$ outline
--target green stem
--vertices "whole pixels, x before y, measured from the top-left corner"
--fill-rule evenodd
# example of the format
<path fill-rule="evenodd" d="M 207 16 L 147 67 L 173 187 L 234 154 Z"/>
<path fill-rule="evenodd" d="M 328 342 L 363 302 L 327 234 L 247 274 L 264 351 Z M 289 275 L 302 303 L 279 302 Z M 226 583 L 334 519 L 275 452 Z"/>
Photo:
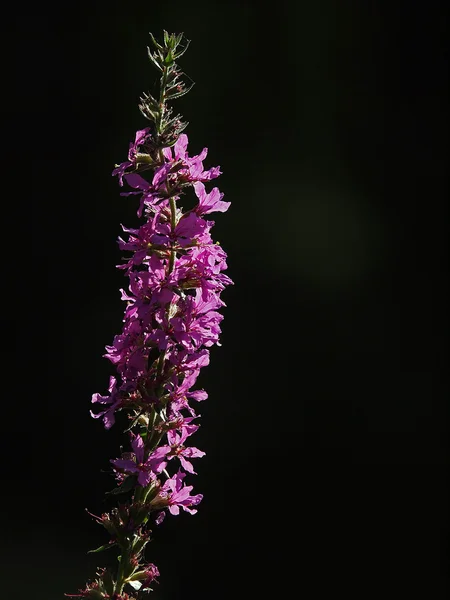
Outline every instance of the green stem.
<path fill-rule="evenodd" d="M 123 548 L 119 566 L 118 573 L 118 577 L 117 577 L 115 593 L 120 594 L 122 593 L 125 584 L 124 580 L 125 560 L 125 553 Z"/>
<path fill-rule="evenodd" d="M 156 124 L 156 131 L 158 138 L 162 132 L 162 126 L 164 111 L 165 100 L 164 99 L 166 84 L 167 86 L 168 67 L 163 67 L 163 73 L 161 78 L 158 116 Z M 163 162 L 164 158 L 162 152 L 162 148 L 159 148 L 158 152 L 160 161 Z"/>

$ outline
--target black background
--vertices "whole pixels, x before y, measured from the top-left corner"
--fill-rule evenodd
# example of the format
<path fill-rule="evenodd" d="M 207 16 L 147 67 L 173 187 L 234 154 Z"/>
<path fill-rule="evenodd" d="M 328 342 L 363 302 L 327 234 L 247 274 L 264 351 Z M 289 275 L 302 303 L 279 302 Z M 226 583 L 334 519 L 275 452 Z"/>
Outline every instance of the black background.
<path fill-rule="evenodd" d="M 194 442 L 208 454 L 198 465 L 194 491 L 205 494 L 197 515 L 169 518 L 155 532 L 147 556 L 160 567 L 161 576 L 154 600 L 305 597 L 310 600 L 340 595 L 346 598 L 445 598 L 448 554 L 447 355 L 447 97 L 446 17 L 439 2 L 279 2 L 274 3 L 210 2 L 50 4 L 24 10 L 14 23 L 16 47 L 8 62 L 16 85 L 25 90 L 10 117 L 25 129 L 14 137 L 20 152 L 10 161 L 17 169 L 9 202 L 20 213 L 6 226 L 13 230 L 14 245 L 5 258 L 18 278 L 19 289 L 5 282 L 6 320 L 13 327 L 14 373 L 4 377 L 14 390 L 5 397 L 14 417 L 4 419 L 5 462 L 11 473 L 5 483 L 3 590 L 10 599 L 55 600 L 75 591 L 114 555 L 86 555 L 86 551 L 103 543 L 107 537 L 84 511 L 105 511 L 104 493 L 114 484 L 107 467 L 125 439 L 118 425 L 108 432 L 89 416 L 91 393 L 105 391 L 112 369 L 101 355 L 121 326 L 123 307 L 118 290 L 127 283 L 118 269 L 120 222 L 131 227 L 138 223 L 134 199 L 120 197 L 112 166 L 124 160 L 135 131 L 147 126 L 137 107 L 139 96 L 156 82 L 157 75 L 146 58 L 148 32 L 183 32 L 193 43 L 179 64 L 197 85 L 175 105 L 187 120 L 191 154 L 209 147 L 206 169 L 220 163 L 223 173 L 217 183 L 232 206 L 228 213 L 216 216 L 215 236 L 229 254 L 229 273 L 236 285 L 226 291 L 222 342 L 199 379 L 211 397 L 200 407 L 202 426 Z"/>

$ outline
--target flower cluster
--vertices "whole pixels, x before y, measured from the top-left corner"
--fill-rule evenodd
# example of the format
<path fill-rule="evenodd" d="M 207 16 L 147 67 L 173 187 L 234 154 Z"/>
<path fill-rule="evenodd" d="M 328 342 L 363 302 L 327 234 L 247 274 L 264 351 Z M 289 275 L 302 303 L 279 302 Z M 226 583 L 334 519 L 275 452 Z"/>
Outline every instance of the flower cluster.
<path fill-rule="evenodd" d="M 96 519 L 111 535 L 111 542 L 100 550 L 115 544 L 121 549 L 120 568 L 115 582 L 108 571 L 101 571 L 100 578 L 80 593 L 79 597 L 126 599 L 123 589 L 126 583 L 139 592 L 151 591 L 149 585 L 159 574 L 155 565 L 142 563 L 144 545 L 150 540 L 145 527 L 152 514 L 156 523 L 160 524 L 166 513 L 179 514 L 180 508 L 194 515 L 202 494 L 191 494 L 193 487 L 184 483 L 184 478 L 195 473 L 192 460 L 203 456 L 204 452 L 189 444 L 189 439 L 199 428 L 193 404 L 205 400 L 208 394 L 202 389 L 195 389 L 200 370 L 209 363 L 209 347 L 219 344 L 222 301 L 220 294 L 233 281 L 223 272 L 227 269 L 226 252 L 210 237 L 214 222 L 208 218 L 211 213 L 226 211 L 230 205 L 216 186 L 207 191 L 206 185 L 221 174 L 219 167 L 204 169 L 207 148 L 195 156 L 189 156 L 187 135 L 179 132 L 184 127 L 178 116 L 171 120 L 165 101 L 186 92 L 179 80 L 180 72 L 174 63 L 181 37 L 164 33 L 164 44 L 160 45 L 152 38 L 156 48 L 149 56 L 162 72 L 159 102 L 147 93 L 140 111 L 154 122 L 154 126 L 138 131 L 129 148 L 127 159 L 113 170 L 121 186 L 129 186 L 122 196 L 138 196 L 137 215 L 144 220 L 139 228 L 122 227 L 125 236 L 118 239 L 120 249 L 127 254 L 119 268 L 124 270 L 129 282 L 128 288 L 120 291 L 126 304 L 122 330 L 106 348 L 106 355 L 118 373 L 110 379 L 107 395 L 93 394 L 92 401 L 97 407 L 91 416 L 102 419 L 107 430 L 115 423 L 117 413 L 124 412 L 128 415 L 127 431 L 130 437 L 130 451 L 111 461 L 118 485 L 112 493 L 134 492 L 130 501 Z"/>
<path fill-rule="evenodd" d="M 179 430 L 184 439 L 194 431 L 193 426 L 185 427 L 181 418 L 182 408 L 196 416 L 187 399 L 204 400 L 207 396 L 205 391 L 191 391 L 201 367 L 209 363 L 208 347 L 219 343 L 220 323 L 223 317 L 218 311 L 224 304 L 219 294 L 232 281 L 223 271 L 227 268 L 225 251 L 210 238 L 213 221 L 203 218 L 214 211 L 225 212 L 231 203 L 222 201 L 223 194 L 215 187 L 207 194 L 204 183 L 220 175 L 219 167 L 204 171 L 202 162 L 207 153 L 206 147 L 200 155 L 190 158 L 187 153 L 187 135 L 181 134 L 174 147 L 163 149 L 164 162 L 156 168 L 151 183 L 137 173 L 127 173 L 126 169 L 135 168 L 136 152 L 143 153 L 150 132 L 145 130 L 137 132 L 135 143 L 130 145 L 129 159 L 113 171 L 137 191 L 124 193 L 141 195 L 138 215 L 145 214 L 145 222 L 137 229 L 122 227 L 128 236 L 126 240 L 119 238 L 119 248 L 132 254 L 122 266 L 129 278 L 129 290 L 122 290 L 122 299 L 127 302 L 122 331 L 107 348 L 106 356 L 115 366 L 120 376 L 120 383 L 112 376 L 107 395 L 94 394 L 92 400 L 104 408 L 93 416 L 102 418 L 107 429 L 113 425 L 116 411 L 126 408 L 146 413 L 155 408 L 160 412 L 165 409 L 167 427 Z M 188 186 L 193 188 L 198 202 L 191 208 L 184 211 L 175 205 Z"/>

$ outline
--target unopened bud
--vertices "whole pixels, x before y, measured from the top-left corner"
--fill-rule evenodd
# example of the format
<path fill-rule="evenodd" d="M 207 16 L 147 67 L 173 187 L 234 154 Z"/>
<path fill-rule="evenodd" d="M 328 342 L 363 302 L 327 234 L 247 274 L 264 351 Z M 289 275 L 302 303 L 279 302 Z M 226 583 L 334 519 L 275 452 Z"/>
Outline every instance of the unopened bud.
<path fill-rule="evenodd" d="M 149 419 L 147 415 L 143 414 L 138 418 L 138 422 L 139 424 L 145 426 L 143 427 L 147 427 L 149 423 Z"/>

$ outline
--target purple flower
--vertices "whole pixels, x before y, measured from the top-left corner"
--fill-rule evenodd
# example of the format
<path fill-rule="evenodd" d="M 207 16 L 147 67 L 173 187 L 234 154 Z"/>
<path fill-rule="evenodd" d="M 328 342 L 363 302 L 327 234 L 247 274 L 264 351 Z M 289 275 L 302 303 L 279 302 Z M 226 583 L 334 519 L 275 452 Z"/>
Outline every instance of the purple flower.
<path fill-rule="evenodd" d="M 166 453 L 162 448 L 158 448 L 145 459 L 145 446 L 140 434 L 133 438 L 131 443 L 135 456 L 135 460 L 127 459 L 117 459 L 109 461 L 117 468 L 130 474 L 138 473 L 138 483 L 143 487 L 147 486 L 151 480 L 155 480 L 157 474 L 161 472 L 167 465 L 166 457 Z"/>
<path fill-rule="evenodd" d="M 170 513 L 178 516 L 180 507 L 191 514 L 195 514 L 198 509 L 192 509 L 189 507 L 198 505 L 201 501 L 203 497 L 202 493 L 194 496 L 189 495 L 194 486 L 183 486 L 182 481 L 186 474 L 179 470 L 174 476 L 166 481 L 160 491 L 160 497 L 165 500 L 166 506 L 168 506 Z"/>
<path fill-rule="evenodd" d="M 177 381 L 168 383 L 168 386 L 170 398 L 170 407 L 175 414 L 179 414 L 182 409 L 188 409 L 193 418 L 195 414 L 187 401 L 192 398 L 197 401 L 203 401 L 209 396 L 205 390 L 190 391 L 190 388 L 194 386 L 201 368 L 194 368 L 190 371 L 187 371 L 182 383 L 180 385 Z M 208 356 L 203 355 L 199 360 L 209 359 L 209 353 Z M 198 361 L 191 361 L 198 366 Z M 192 363 L 188 363 L 189 367 Z"/>
<path fill-rule="evenodd" d="M 164 223 L 157 225 L 156 229 L 159 234 L 154 236 L 154 242 L 163 246 L 171 246 L 177 243 L 183 248 L 192 243 L 204 233 L 207 223 L 202 219 L 193 213 L 189 213 L 180 218 L 173 232 L 169 223 Z"/>
<path fill-rule="evenodd" d="M 107 409 L 101 412 L 96 414 L 91 410 L 90 412 L 92 417 L 97 418 L 102 418 L 106 429 L 110 429 L 115 422 L 115 412 L 121 403 L 121 398 L 119 397 L 116 378 L 111 376 L 109 382 L 109 388 L 108 386 L 109 395 L 103 396 L 98 393 L 94 393 L 92 396 L 92 403 L 98 403 L 104 405 L 109 405 Z"/>
<path fill-rule="evenodd" d="M 180 178 L 184 182 L 207 181 L 218 177 L 221 174 L 220 167 L 214 167 L 206 171 L 203 170 L 203 161 L 207 155 L 208 149 L 204 147 L 200 154 L 193 157 L 189 157 L 187 151 L 188 139 L 187 135 L 183 133 L 179 137 L 173 148 L 173 153 L 171 148 L 165 148 L 162 153 L 171 163 L 176 162 L 180 163 L 180 167 L 177 172 Z"/>
<path fill-rule="evenodd" d="M 112 173 L 113 176 L 118 175 L 119 177 L 119 182 L 122 187 L 123 183 L 123 178 L 128 168 L 136 166 L 135 165 L 136 156 L 138 152 L 141 145 L 144 144 L 149 135 L 150 128 L 146 128 L 138 131 L 137 130 L 134 143 L 130 143 L 128 155 L 128 161 L 123 162 L 114 169 Z"/>
<path fill-rule="evenodd" d="M 175 157 L 175 160 L 184 160 L 187 156 L 187 151 L 186 151 L 188 143 L 188 138 L 186 134 L 181 134 L 178 138 L 173 147 L 173 153 L 171 148 L 164 148 L 163 151 L 164 156 L 171 162 Z"/>
<path fill-rule="evenodd" d="M 125 179 L 129 186 L 139 190 L 136 192 L 125 192 L 121 193 L 121 196 L 129 196 L 142 194 L 140 204 L 137 213 L 138 217 L 141 217 L 145 207 L 153 206 L 157 201 L 162 199 L 157 194 L 154 189 L 146 180 L 136 173 L 131 173 L 129 174 L 125 174 Z"/>
<path fill-rule="evenodd" d="M 199 199 L 199 203 L 195 210 L 196 214 L 200 216 L 212 212 L 226 212 L 231 204 L 230 202 L 223 202 L 222 199 L 224 194 L 220 192 L 218 188 L 214 187 L 209 194 L 206 193 L 204 184 L 200 181 L 196 181 L 193 185 L 196 194 Z"/>
<path fill-rule="evenodd" d="M 183 427 L 180 435 L 174 431 L 169 431 L 167 436 L 170 447 L 170 454 L 168 454 L 169 461 L 174 455 L 178 457 L 183 468 L 188 472 L 192 474 L 196 474 L 193 468 L 192 463 L 185 459 L 190 458 L 198 458 L 203 457 L 206 453 L 194 447 L 185 447 L 184 443 L 189 435 L 191 435 L 191 429 Z"/>
<path fill-rule="evenodd" d="M 174 338 L 187 349 L 191 351 L 201 346 L 210 347 L 215 343 L 219 345 L 219 336 L 221 332 L 219 324 L 223 320 L 223 315 L 211 309 L 212 306 L 218 306 L 221 301 L 213 294 L 209 292 L 206 302 L 198 289 L 195 297 L 189 296 L 185 299 L 181 313 L 181 316 L 172 318 L 171 322 L 174 332 Z"/>
<path fill-rule="evenodd" d="M 156 578 L 160 576 L 159 570 L 158 569 L 154 564 L 150 563 L 148 563 L 145 569 L 145 573 L 144 577 L 142 581 L 142 585 L 144 589 L 148 587 L 152 582 L 156 580 Z"/>
<path fill-rule="evenodd" d="M 183 468 L 188 472 L 192 474 L 196 474 L 193 467 L 192 463 L 187 460 L 189 458 L 202 458 L 206 453 L 194 447 L 186 447 L 184 443 L 188 437 L 198 429 L 198 426 L 185 426 L 181 425 L 181 434 L 176 433 L 174 430 L 169 430 L 167 434 L 168 444 L 158 448 L 158 460 L 165 463 L 163 469 L 171 459 L 175 457 L 178 457 Z"/>
<path fill-rule="evenodd" d="M 139 130 L 136 132 L 135 139 L 134 143 L 130 143 L 128 155 L 128 161 L 134 161 L 141 145 L 148 139 L 149 135 L 150 128 L 144 128 L 143 130 Z"/>

